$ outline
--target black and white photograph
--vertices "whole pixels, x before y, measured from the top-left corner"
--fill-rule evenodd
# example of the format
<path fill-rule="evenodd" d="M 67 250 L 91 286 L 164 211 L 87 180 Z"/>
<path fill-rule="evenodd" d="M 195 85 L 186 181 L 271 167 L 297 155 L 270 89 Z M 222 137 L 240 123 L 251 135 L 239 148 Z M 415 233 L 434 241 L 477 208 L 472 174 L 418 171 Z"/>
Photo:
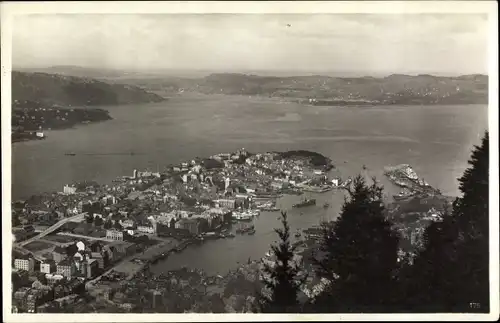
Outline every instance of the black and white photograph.
<path fill-rule="evenodd" d="M 6 322 L 105 321 L 147 320 L 166 321 L 169 314 L 180 314 L 173 321 L 201 320 L 195 315 L 220 314 L 215 321 L 252 319 L 253 315 L 288 314 L 284 316 L 257 316 L 262 320 L 339 319 L 340 315 L 397 315 L 442 314 L 489 320 L 498 320 L 498 42 L 496 1 L 434 1 L 356 2 L 212 2 L 192 2 L 156 3 L 162 10 L 149 9 L 150 2 L 115 2 L 90 2 L 2 3 L 2 183 L 3 309 Z"/>

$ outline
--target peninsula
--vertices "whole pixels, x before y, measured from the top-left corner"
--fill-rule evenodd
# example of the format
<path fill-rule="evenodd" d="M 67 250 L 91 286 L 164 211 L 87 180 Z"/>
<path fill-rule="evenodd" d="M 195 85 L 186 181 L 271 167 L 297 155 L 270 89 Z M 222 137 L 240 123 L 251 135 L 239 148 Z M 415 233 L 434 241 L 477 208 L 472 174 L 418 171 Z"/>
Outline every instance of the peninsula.
<path fill-rule="evenodd" d="M 118 281 L 126 281 L 130 286 L 140 283 L 145 275 L 149 277 L 148 270 L 151 264 L 168 257 L 171 253 L 180 252 L 190 244 L 212 239 L 229 239 L 239 235 L 252 235 L 257 231 L 248 224 L 262 212 L 272 212 L 277 198 L 293 189 L 299 191 L 304 187 L 333 187 L 325 173 L 331 163 L 330 159 L 318 153 L 303 151 L 278 153 L 274 152 L 253 154 L 241 149 L 235 152 L 216 154 L 206 158 L 197 158 L 166 167 L 162 173 L 134 170 L 131 175 L 118 178 L 110 185 L 103 185 L 90 181 L 63 186 L 62 192 L 47 193 L 12 203 L 12 218 L 14 242 L 13 259 L 14 301 L 19 310 L 43 312 L 61 312 L 60 299 L 74 294 L 85 295 L 96 305 L 101 304 L 103 293 Z M 39 282 L 51 290 L 49 294 L 37 295 L 35 303 L 26 308 L 26 304 L 16 303 L 16 295 L 22 295 L 31 283 L 30 277 L 34 275 L 40 278 Z M 310 162 L 315 158 L 322 160 L 321 166 Z M 123 303 L 115 302 L 118 307 L 128 306 Z M 60 290 L 61 286 L 68 286 L 68 291 Z M 218 279 L 212 278 L 212 284 L 217 284 Z M 166 298 L 173 299 L 171 295 L 164 294 Z"/>
<path fill-rule="evenodd" d="M 13 71 L 12 76 L 12 142 L 36 139 L 41 139 L 45 138 L 43 131 L 47 130 L 68 128 L 80 124 L 104 121 L 112 119 L 108 111 L 97 107 L 104 106 L 159 102 L 167 100 L 156 94 L 150 93 L 136 86 L 114 84 L 110 84 L 92 79 L 42 73 L 30 73 Z"/>
<path fill-rule="evenodd" d="M 47 193 L 12 203 L 12 218 L 14 242 L 13 255 L 14 303 L 19 310 L 41 312 L 65 312 L 69 303 L 61 301 L 70 297 L 75 300 L 70 311 L 89 311 L 89 306 L 102 312 L 135 311 L 142 302 L 136 296 L 147 297 L 151 293 L 157 295 L 158 302 L 167 302 L 161 307 L 163 311 L 182 312 L 213 301 L 219 304 L 218 311 L 240 311 L 239 306 L 231 302 L 243 297 L 251 304 L 249 289 L 262 288 L 258 277 L 263 262 L 274 261 L 271 257 L 250 261 L 224 276 L 208 276 L 202 272 L 187 268 L 155 276 L 150 269 L 151 265 L 183 250 L 191 244 L 198 244 L 210 239 L 238 239 L 237 235 L 252 235 L 257 232 L 251 223 L 263 212 L 271 213 L 279 210 L 276 206 L 277 199 L 286 194 L 298 195 L 309 191 L 318 193 L 349 188 L 350 179 L 331 178 L 328 172 L 333 166 L 331 159 L 317 152 L 302 150 L 281 152 L 253 153 L 241 149 L 235 152 L 217 154 L 204 158 L 197 158 L 168 166 L 161 172 L 141 171 L 133 170 L 130 175 L 117 178 L 111 185 L 101 185 L 92 181 L 82 182 L 64 186 L 62 192 Z M 388 216 L 393 218 L 398 231 L 413 245 L 413 232 L 429 222 L 422 219 L 438 220 L 442 211 L 439 207 L 428 209 L 421 205 L 413 221 L 408 223 L 408 212 L 412 212 L 413 206 L 403 211 L 405 203 L 388 209 Z M 306 228 L 303 238 L 297 240 L 298 260 L 310 267 L 310 254 L 319 244 L 320 228 Z M 17 296 L 32 292 L 33 281 L 51 293 L 37 293 L 31 306 L 17 301 Z M 308 282 L 304 294 L 309 295 L 322 284 L 315 278 Z M 214 290 L 209 299 L 198 294 L 199 281 L 207 288 Z M 421 183 L 407 168 L 399 167 L 399 174 Z M 314 203 L 305 203 L 304 210 L 322 208 Z M 151 304 L 149 311 L 158 311 L 158 306 Z M 402 246 L 403 254 L 409 248 Z"/>

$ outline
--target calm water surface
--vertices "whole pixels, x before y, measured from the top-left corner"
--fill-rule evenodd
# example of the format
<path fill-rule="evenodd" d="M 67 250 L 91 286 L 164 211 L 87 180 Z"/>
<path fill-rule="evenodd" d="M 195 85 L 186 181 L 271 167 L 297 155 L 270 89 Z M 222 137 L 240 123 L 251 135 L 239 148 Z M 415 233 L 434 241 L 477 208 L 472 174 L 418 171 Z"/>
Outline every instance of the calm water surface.
<path fill-rule="evenodd" d="M 232 151 L 243 147 L 252 152 L 276 150 L 304 149 L 316 151 L 332 158 L 337 167 L 336 173 L 344 177 L 361 173 L 379 178 L 389 194 L 397 191 L 382 175 L 383 166 L 404 163 L 411 164 L 418 174 L 447 194 L 458 195 L 457 179 L 466 167 L 472 145 L 478 143 L 487 125 L 487 107 L 480 105 L 456 106 L 405 106 L 349 108 L 305 106 L 293 103 L 283 103 L 274 99 L 233 96 L 197 96 L 193 97 L 176 97 L 167 102 L 156 104 L 107 107 L 114 120 L 65 130 L 49 131 L 47 140 L 17 143 L 13 147 L 12 193 L 14 200 L 45 191 L 61 191 L 64 184 L 85 180 L 95 180 L 101 183 L 108 183 L 116 177 L 132 173 L 133 168 L 157 170 L 170 163 L 226 151 Z M 156 270 L 166 270 L 186 265 L 204 269 L 212 273 L 225 272 L 240 262 L 261 257 L 276 238 L 271 229 L 279 224 L 276 213 L 263 213 L 255 222 L 257 233 L 253 236 L 238 236 L 234 239 L 208 242 L 200 247 L 194 247 L 157 265 Z M 292 230 L 317 224 L 321 218 L 332 218 L 337 214 L 344 195 L 338 192 L 317 195 L 318 205 L 309 209 L 301 216 L 297 210 L 289 210 Z M 287 210 L 297 197 L 287 196 L 278 202 Z M 333 205 L 325 211 L 321 205 L 327 200 Z M 77 156 L 63 156 L 68 152 L 75 152 Z M 112 155 L 131 152 L 135 155 Z M 78 155 L 109 153 L 111 155 Z"/>

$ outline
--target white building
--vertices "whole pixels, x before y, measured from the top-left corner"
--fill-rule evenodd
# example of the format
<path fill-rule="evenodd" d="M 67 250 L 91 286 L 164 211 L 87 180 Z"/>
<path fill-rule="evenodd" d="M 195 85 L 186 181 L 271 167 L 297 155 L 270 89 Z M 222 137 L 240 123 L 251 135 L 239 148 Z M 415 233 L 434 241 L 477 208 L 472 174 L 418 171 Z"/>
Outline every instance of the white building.
<path fill-rule="evenodd" d="M 40 268 L 40 272 L 47 274 L 51 274 L 56 271 L 56 267 L 55 262 L 51 261 L 53 262 L 47 262 L 41 263 Z"/>
<path fill-rule="evenodd" d="M 125 219 L 127 220 L 120 221 L 120 223 L 124 228 L 133 227 L 135 223 L 134 221 L 130 219 Z"/>
<path fill-rule="evenodd" d="M 49 284 L 53 284 L 63 279 L 65 277 L 59 274 L 46 274 L 45 276 Z"/>
<path fill-rule="evenodd" d="M 123 241 L 123 232 L 116 230 L 107 230 L 106 233 L 106 238 L 110 240 Z"/>
<path fill-rule="evenodd" d="M 232 199 L 218 199 L 220 200 L 215 200 L 215 204 L 216 203 L 218 207 L 223 207 L 231 209 L 234 209 L 236 206 L 236 201 Z"/>
<path fill-rule="evenodd" d="M 14 268 L 21 270 L 30 271 L 30 264 L 28 259 L 15 259 L 14 262 Z"/>
<path fill-rule="evenodd" d="M 75 194 L 77 189 L 73 186 L 65 185 L 63 189 L 63 193 L 69 195 Z"/>
<path fill-rule="evenodd" d="M 78 241 L 76 244 L 78 252 L 79 251 L 84 251 L 86 248 L 85 243 L 81 241 Z"/>
<path fill-rule="evenodd" d="M 111 195 L 106 195 L 108 196 L 103 197 L 102 201 L 106 204 L 104 205 L 112 205 L 117 203 L 117 200 L 115 196 Z"/>
<path fill-rule="evenodd" d="M 154 234 L 155 232 L 155 230 L 153 226 L 138 226 L 137 229 L 137 231 L 142 233 L 149 234 Z"/>

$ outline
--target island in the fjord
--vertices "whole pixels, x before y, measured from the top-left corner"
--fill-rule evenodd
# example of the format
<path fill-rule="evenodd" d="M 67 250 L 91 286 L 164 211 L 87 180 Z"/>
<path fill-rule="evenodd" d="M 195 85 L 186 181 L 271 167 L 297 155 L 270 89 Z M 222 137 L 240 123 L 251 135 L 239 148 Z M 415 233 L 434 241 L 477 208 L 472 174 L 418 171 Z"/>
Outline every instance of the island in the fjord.
<path fill-rule="evenodd" d="M 110 120 L 111 117 L 107 111 L 96 106 L 105 106 L 155 102 L 160 102 L 166 99 L 158 95 L 146 91 L 136 86 L 116 84 L 110 84 L 92 79 L 42 73 L 30 73 L 13 71 L 12 76 L 12 142 L 45 138 L 43 130 L 68 128 L 78 124 Z"/>

